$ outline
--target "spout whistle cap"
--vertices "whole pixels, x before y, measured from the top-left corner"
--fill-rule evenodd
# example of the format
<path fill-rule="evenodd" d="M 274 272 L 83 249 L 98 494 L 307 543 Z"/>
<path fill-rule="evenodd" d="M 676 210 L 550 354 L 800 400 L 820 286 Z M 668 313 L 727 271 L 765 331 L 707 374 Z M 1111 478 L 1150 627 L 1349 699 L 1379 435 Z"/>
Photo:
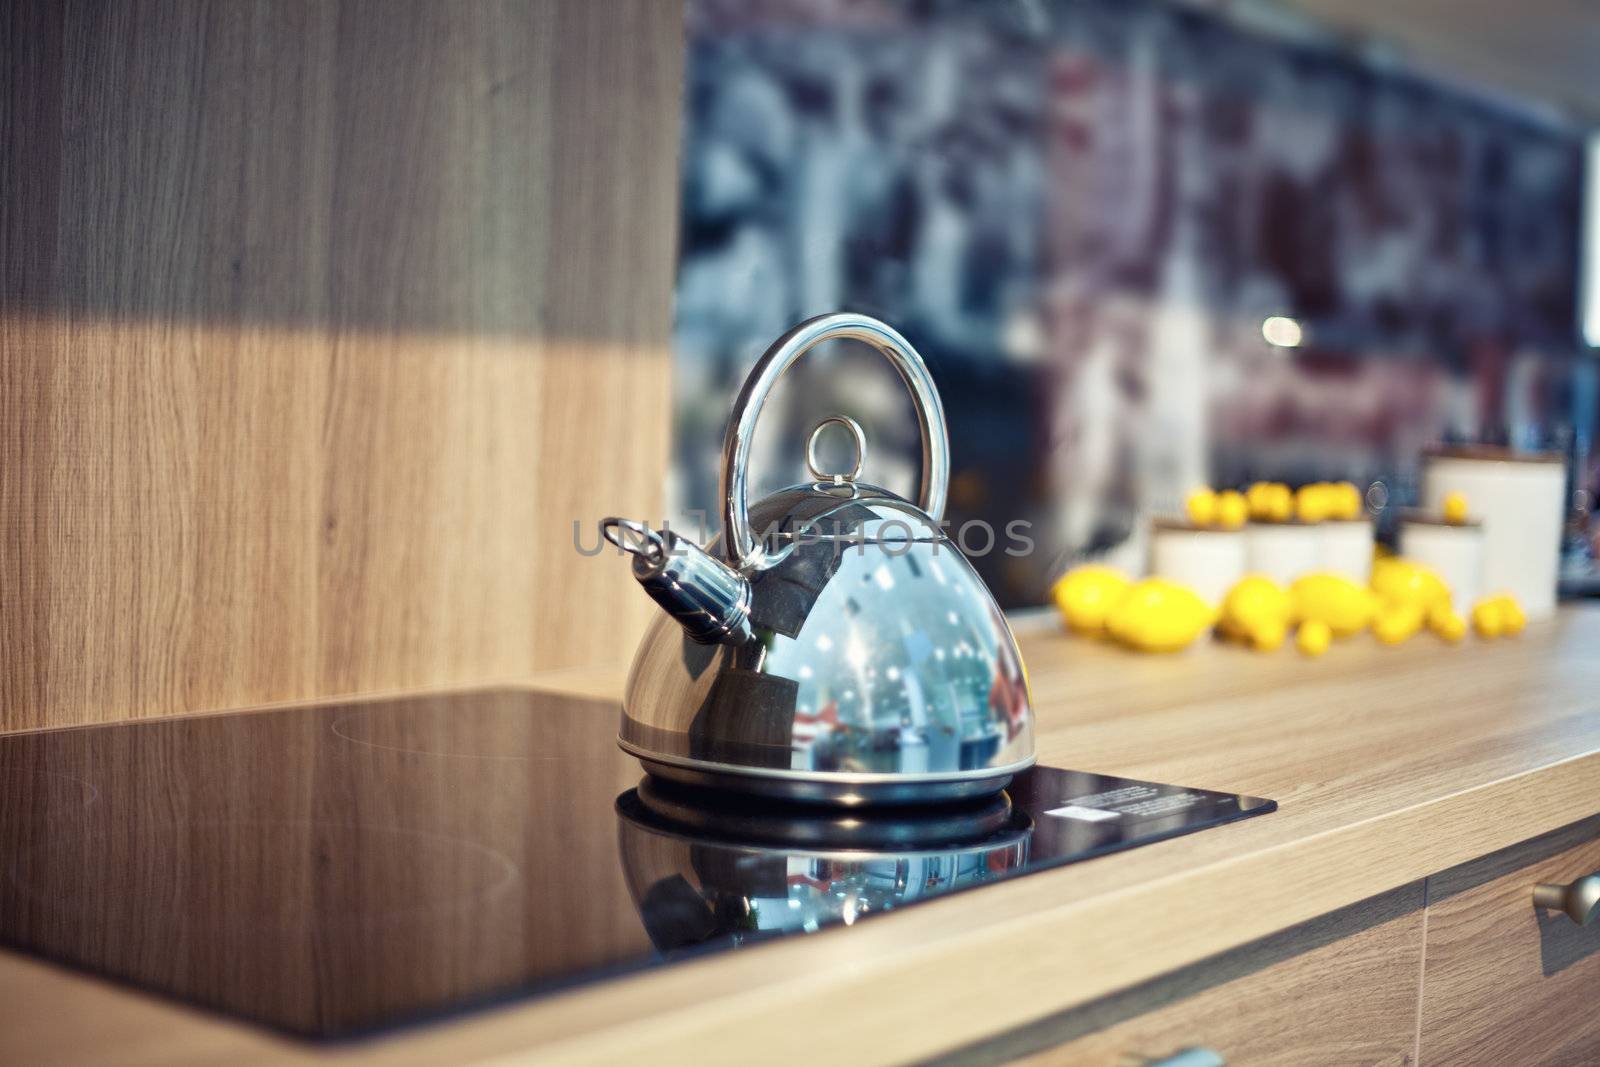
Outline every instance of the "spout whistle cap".
<path fill-rule="evenodd" d="M 752 637 L 749 622 L 752 589 L 746 578 L 693 543 L 669 530 L 651 531 L 637 523 L 608 519 L 602 526 L 608 539 L 633 555 L 632 574 L 649 595 L 680 624 L 691 639 L 701 643 L 740 643 Z M 615 533 L 626 529 L 626 538 Z"/>

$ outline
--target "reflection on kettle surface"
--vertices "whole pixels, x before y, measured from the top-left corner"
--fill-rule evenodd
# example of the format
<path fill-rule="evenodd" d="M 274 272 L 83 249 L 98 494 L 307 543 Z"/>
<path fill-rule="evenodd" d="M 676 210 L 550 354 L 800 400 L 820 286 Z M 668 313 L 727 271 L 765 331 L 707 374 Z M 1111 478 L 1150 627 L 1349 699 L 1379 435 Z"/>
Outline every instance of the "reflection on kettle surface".
<path fill-rule="evenodd" d="M 1026 705 L 1020 662 L 993 619 L 984 617 L 993 607 L 968 564 L 951 545 L 919 539 L 897 547 L 879 541 L 842 551 L 836 565 L 831 559 L 836 546 L 824 544 L 798 550 L 814 552 L 837 570 L 832 580 L 820 590 L 793 638 L 775 636 L 767 653 L 769 672 L 798 679 L 794 739 L 803 743 L 790 748 L 793 770 L 875 770 L 919 774 L 944 769 L 970 770 L 1019 760 L 1021 753 L 1003 754 L 1025 729 L 1022 712 Z M 892 745 L 874 745 L 874 726 L 886 722 L 895 739 Z M 880 610 L 873 600 L 894 601 L 894 610 Z"/>
<path fill-rule="evenodd" d="M 708 794 L 647 780 L 617 798 L 619 849 L 625 880 L 652 943 L 662 952 L 727 939 L 737 944 L 856 920 L 933 896 L 990 882 L 1024 867 L 1034 824 L 1002 794 L 973 804 L 857 816 L 818 809 L 754 805 L 724 806 Z"/>

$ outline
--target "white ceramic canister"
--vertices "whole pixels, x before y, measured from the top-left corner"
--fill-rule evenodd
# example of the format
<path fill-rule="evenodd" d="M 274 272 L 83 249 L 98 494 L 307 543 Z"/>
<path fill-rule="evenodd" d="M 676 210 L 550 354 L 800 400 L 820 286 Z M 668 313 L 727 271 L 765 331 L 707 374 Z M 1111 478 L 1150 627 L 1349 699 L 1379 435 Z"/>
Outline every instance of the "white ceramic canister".
<path fill-rule="evenodd" d="M 1465 617 L 1482 594 L 1484 529 L 1480 522 L 1449 523 L 1436 516 L 1425 514 L 1411 514 L 1400 517 L 1400 556 L 1432 569 L 1451 590 L 1453 608 Z"/>
<path fill-rule="evenodd" d="M 1152 576 L 1163 578 L 1189 587 L 1210 604 L 1218 606 L 1226 594 L 1246 572 L 1246 544 L 1243 530 L 1202 527 L 1175 520 L 1156 519 L 1152 521 L 1150 536 L 1150 572 Z"/>
<path fill-rule="evenodd" d="M 1286 587 L 1300 576 L 1318 571 L 1322 565 L 1322 544 L 1318 525 L 1289 521 L 1278 523 L 1251 523 L 1245 528 L 1247 572 L 1266 576 Z"/>
<path fill-rule="evenodd" d="M 1465 495 L 1469 515 L 1483 523 L 1481 592 L 1486 595 L 1507 592 L 1516 597 L 1530 620 L 1554 613 L 1563 522 L 1566 479 L 1565 462 L 1559 453 L 1521 453 L 1499 448 L 1473 447 L 1435 451 L 1426 456 L 1423 481 L 1423 501 L 1426 511 L 1441 512 L 1445 496 L 1455 491 Z"/>
<path fill-rule="evenodd" d="M 1374 545 L 1374 528 L 1370 519 L 1363 517 L 1356 519 L 1341 519 L 1327 520 L 1314 526 L 1318 542 L 1319 558 L 1318 569 L 1323 572 L 1338 574 L 1362 586 L 1367 585 L 1370 579 Z"/>

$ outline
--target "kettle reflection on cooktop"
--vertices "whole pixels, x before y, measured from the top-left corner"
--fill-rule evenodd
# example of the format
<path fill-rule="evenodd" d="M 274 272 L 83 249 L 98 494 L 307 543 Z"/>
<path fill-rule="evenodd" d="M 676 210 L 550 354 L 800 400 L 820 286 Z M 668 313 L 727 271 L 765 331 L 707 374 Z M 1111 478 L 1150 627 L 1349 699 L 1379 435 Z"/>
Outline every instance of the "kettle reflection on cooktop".
<path fill-rule="evenodd" d="M 614 703 L 522 690 L 490 690 L 159 720 L 0 737 L 0 943 L 307 1038 L 350 1035 L 657 965 L 756 940 L 849 924 L 948 892 L 1271 810 L 1251 798 L 1035 768 L 992 804 L 903 812 L 895 820 L 802 813 L 750 803 L 709 807 L 694 793 L 657 789 L 616 745 Z"/>
<path fill-rule="evenodd" d="M 1033 824 L 1030 816 L 1014 809 L 1005 794 L 952 809 L 879 815 L 731 804 L 724 796 L 694 794 L 648 779 L 617 799 L 619 850 L 628 885 L 644 925 L 657 949 L 673 950 L 725 938 L 737 944 L 839 923 L 847 924 L 934 895 L 984 884 L 1024 868 Z"/>

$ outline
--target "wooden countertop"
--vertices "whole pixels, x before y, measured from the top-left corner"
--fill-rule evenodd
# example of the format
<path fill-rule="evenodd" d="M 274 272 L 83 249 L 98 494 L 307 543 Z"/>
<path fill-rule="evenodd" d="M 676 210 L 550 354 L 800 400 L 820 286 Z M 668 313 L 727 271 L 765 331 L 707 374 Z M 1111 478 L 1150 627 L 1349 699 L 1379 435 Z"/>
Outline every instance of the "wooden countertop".
<path fill-rule="evenodd" d="M 1393 649 L 1361 639 L 1338 645 L 1318 661 L 1212 645 L 1169 657 L 1141 658 L 1034 625 L 1020 635 L 1038 709 L 1042 763 L 1271 796 L 1281 807 L 1271 815 L 927 903 L 853 928 L 721 955 L 380 1039 L 325 1048 L 306 1046 L 22 957 L 0 954 L 0 1062 L 307 1063 L 515 1062 L 535 1055 L 541 1062 L 747 1064 L 755 1054 L 785 1060 L 907 1061 L 991 1036 L 1600 812 L 1600 608 L 1572 606 L 1517 638 L 1447 647 L 1426 635 Z M 624 672 L 609 669 L 541 675 L 536 684 L 592 694 L 616 694 Z"/>

